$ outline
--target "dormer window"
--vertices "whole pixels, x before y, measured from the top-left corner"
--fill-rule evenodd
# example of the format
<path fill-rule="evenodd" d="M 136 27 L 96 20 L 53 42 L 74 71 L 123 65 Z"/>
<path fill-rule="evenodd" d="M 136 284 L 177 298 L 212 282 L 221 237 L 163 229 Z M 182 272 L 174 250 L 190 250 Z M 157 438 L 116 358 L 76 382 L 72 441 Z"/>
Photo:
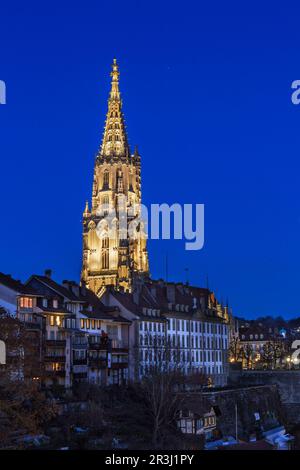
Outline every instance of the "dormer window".
<path fill-rule="evenodd" d="M 53 308 L 57 309 L 58 307 L 58 300 L 57 299 L 53 299 Z"/>
<path fill-rule="evenodd" d="M 44 297 L 42 303 L 44 308 L 47 308 L 48 304 L 48 300 L 45 298 Z"/>

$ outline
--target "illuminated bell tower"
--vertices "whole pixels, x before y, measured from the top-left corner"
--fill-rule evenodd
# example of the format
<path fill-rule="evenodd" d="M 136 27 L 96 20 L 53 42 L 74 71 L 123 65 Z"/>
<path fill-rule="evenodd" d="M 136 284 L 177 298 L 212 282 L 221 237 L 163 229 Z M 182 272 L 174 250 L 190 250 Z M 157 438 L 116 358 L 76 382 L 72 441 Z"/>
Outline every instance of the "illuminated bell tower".
<path fill-rule="evenodd" d="M 149 271 L 145 232 L 141 218 L 141 175 L 140 156 L 136 148 L 132 155 L 128 142 L 122 108 L 122 103 L 119 88 L 119 69 L 115 58 L 114 60 L 111 73 L 112 81 L 102 145 L 95 162 L 91 210 L 87 201 L 83 217 L 83 262 L 81 280 L 86 286 L 99 295 L 104 286 L 111 285 L 131 290 L 134 275 L 147 276 Z M 129 227 L 134 227 L 134 237 L 129 236 L 130 232 Z"/>

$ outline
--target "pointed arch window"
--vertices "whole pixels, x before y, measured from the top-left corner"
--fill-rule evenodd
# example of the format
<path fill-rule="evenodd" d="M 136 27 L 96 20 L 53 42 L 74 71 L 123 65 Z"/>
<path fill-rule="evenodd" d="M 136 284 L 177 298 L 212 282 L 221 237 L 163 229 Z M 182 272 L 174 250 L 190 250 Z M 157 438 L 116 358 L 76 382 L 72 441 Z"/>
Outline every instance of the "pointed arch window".
<path fill-rule="evenodd" d="M 102 237 L 101 244 L 102 251 L 101 253 L 102 269 L 109 269 L 109 238 L 106 234 Z"/>
<path fill-rule="evenodd" d="M 105 248 L 109 248 L 109 240 L 108 236 L 104 236 L 102 239 L 102 246 L 103 250 Z"/>
<path fill-rule="evenodd" d="M 109 197 L 110 196 L 107 195 L 103 196 L 102 201 L 103 215 L 105 216 L 109 214 Z"/>
<path fill-rule="evenodd" d="M 103 188 L 108 188 L 109 186 L 109 171 L 107 170 L 105 170 L 103 174 Z"/>
<path fill-rule="evenodd" d="M 108 250 L 103 250 L 102 255 L 102 269 L 109 269 L 109 254 Z"/>

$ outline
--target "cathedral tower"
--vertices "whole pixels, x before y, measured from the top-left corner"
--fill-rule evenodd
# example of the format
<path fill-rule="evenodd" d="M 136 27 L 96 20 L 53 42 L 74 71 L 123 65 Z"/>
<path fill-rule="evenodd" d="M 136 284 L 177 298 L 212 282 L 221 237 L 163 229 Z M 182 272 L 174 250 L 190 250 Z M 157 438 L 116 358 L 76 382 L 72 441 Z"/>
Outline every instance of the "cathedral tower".
<path fill-rule="evenodd" d="M 116 60 L 114 58 L 111 75 L 112 79 L 108 103 L 108 108 L 102 144 L 95 163 L 91 210 L 87 201 L 83 217 L 83 261 L 81 281 L 98 295 L 105 285 L 112 285 L 118 288 L 123 287 L 131 291 L 133 276 L 148 276 L 148 257 L 144 227 L 141 217 L 141 177 L 140 156 L 136 148 L 132 155 L 128 142 L 122 108 L 122 103 L 119 88 L 119 70 Z"/>

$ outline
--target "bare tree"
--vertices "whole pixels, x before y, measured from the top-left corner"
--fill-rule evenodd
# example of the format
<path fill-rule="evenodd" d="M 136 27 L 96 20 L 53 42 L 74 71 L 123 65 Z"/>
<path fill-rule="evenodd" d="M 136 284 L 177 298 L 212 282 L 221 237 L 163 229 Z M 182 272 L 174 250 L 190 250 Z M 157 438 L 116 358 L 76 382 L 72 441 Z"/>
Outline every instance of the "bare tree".
<path fill-rule="evenodd" d="M 152 437 L 152 443 L 155 449 L 161 444 L 166 429 L 174 428 L 176 430 L 177 417 L 183 398 L 183 394 L 179 394 L 180 391 L 194 389 L 201 391 L 207 383 L 207 377 L 202 371 L 192 370 L 190 361 L 190 366 L 188 372 L 186 369 L 186 363 L 182 359 L 182 352 L 178 343 L 173 343 L 167 338 L 162 338 L 158 335 L 148 335 L 147 343 L 149 346 L 148 354 L 150 358 L 147 372 L 141 382 L 140 388 L 141 396 L 144 401 L 147 411 L 151 419 Z"/>
<path fill-rule="evenodd" d="M 269 368 L 275 368 L 278 360 L 281 362 L 284 356 L 284 346 L 283 341 L 275 339 L 271 340 L 264 344 L 261 356 L 262 362 L 266 363 Z"/>
<path fill-rule="evenodd" d="M 240 360 L 242 357 L 242 349 L 241 347 L 239 338 L 236 336 L 231 340 L 229 347 L 229 356 L 230 360 L 232 360 L 236 362 Z"/>
<path fill-rule="evenodd" d="M 40 390 L 39 382 L 34 380 L 31 374 L 35 364 L 32 360 L 32 355 L 35 345 L 23 324 L 11 316 L 2 314 L 0 318 L 0 339 L 4 341 L 6 345 L 7 359 L 7 364 L 0 366 L 0 441 L 2 446 L 8 445 L 12 440 L 14 433 L 36 433 L 41 431 L 45 422 L 55 415 L 56 411 L 55 407 L 46 398 Z"/>
<path fill-rule="evenodd" d="M 243 360 L 244 361 L 245 361 L 247 369 L 250 369 L 251 366 L 254 358 L 254 351 L 252 345 L 248 343 L 247 343 L 241 347 L 241 356 Z"/>

